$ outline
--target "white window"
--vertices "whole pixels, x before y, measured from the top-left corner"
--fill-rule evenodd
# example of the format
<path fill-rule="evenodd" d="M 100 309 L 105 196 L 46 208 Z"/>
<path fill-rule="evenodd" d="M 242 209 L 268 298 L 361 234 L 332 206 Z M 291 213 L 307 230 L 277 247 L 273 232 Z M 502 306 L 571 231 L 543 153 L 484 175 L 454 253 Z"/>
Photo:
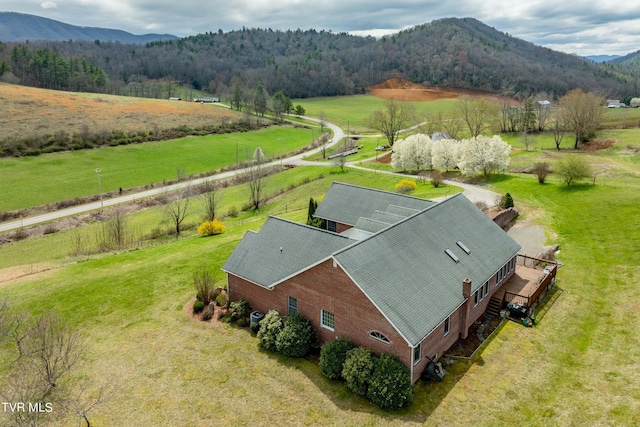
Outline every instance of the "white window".
<path fill-rule="evenodd" d="M 379 332 L 375 331 L 369 333 L 370 337 L 388 344 L 390 344 L 390 340 L 383 334 Z"/>
<path fill-rule="evenodd" d="M 474 307 L 477 306 L 477 305 L 479 301 L 479 291 L 476 291 L 474 294 Z"/>
<path fill-rule="evenodd" d="M 489 282 L 487 282 L 489 281 L 485 282 L 484 287 L 484 291 L 485 295 L 488 295 L 489 286 Z"/>
<path fill-rule="evenodd" d="M 414 349 L 413 355 L 414 361 L 414 365 L 418 363 L 420 361 L 421 353 L 421 344 L 418 344 Z"/>
<path fill-rule="evenodd" d="M 290 314 L 296 312 L 297 312 L 297 299 L 293 297 L 289 296 L 288 297 L 288 314 Z"/>
<path fill-rule="evenodd" d="M 448 334 L 450 331 L 450 317 L 447 317 L 444 322 L 444 336 L 448 335 Z"/>
<path fill-rule="evenodd" d="M 333 313 L 322 310 L 321 311 L 321 323 L 322 327 L 326 328 L 333 331 L 334 329 L 334 315 Z"/>

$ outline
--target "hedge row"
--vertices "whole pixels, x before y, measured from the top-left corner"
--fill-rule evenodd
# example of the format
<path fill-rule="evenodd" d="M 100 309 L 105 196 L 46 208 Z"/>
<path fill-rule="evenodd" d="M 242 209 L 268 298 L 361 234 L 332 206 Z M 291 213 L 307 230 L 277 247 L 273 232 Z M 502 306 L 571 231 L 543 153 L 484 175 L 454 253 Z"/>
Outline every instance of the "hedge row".
<path fill-rule="evenodd" d="M 322 373 L 330 379 L 343 379 L 347 388 L 357 394 L 365 397 L 383 409 L 398 409 L 410 405 L 413 400 L 413 388 L 409 370 L 394 356 L 384 353 L 377 358 L 370 349 L 358 347 L 347 338 L 340 338 L 324 345 L 321 350 L 319 365 Z"/>

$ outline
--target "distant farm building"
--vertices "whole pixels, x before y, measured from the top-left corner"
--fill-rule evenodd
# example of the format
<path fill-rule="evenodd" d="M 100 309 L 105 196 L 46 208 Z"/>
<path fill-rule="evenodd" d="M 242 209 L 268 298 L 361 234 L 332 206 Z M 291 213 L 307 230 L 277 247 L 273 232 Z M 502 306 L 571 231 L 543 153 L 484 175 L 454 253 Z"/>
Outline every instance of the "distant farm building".
<path fill-rule="evenodd" d="M 218 97 L 197 97 L 193 99 L 194 102 L 203 103 L 215 103 L 220 102 Z"/>

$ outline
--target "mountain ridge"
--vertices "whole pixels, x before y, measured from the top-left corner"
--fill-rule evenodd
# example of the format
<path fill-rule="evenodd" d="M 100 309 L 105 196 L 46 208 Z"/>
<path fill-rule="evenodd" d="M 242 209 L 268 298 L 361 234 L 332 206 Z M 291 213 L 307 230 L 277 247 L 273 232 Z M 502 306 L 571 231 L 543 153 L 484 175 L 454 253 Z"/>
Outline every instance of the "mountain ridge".
<path fill-rule="evenodd" d="M 135 35 L 122 30 L 105 28 L 76 26 L 40 16 L 13 12 L 0 12 L 0 42 L 48 41 L 66 41 L 70 40 L 97 41 L 109 41 L 133 44 L 143 44 L 160 40 L 175 40 L 179 37 L 169 34 L 149 34 Z"/>

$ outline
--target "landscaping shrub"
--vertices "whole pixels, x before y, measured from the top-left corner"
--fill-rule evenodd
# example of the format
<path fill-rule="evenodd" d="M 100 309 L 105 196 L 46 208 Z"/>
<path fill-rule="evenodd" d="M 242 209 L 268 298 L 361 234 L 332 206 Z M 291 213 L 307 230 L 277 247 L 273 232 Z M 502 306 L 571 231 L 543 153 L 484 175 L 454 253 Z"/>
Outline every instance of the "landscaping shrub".
<path fill-rule="evenodd" d="M 215 301 L 216 305 L 221 306 L 226 306 L 227 302 L 227 299 L 225 294 L 221 293 L 216 297 Z"/>
<path fill-rule="evenodd" d="M 285 319 L 283 328 L 277 335 L 275 344 L 278 352 L 285 356 L 292 357 L 303 357 L 310 351 L 313 343 L 313 330 L 310 322 L 297 312 L 293 312 Z"/>
<path fill-rule="evenodd" d="M 375 363 L 375 367 L 367 388 L 367 396 L 369 400 L 384 409 L 398 409 L 410 405 L 413 399 L 413 389 L 409 370 L 397 359 L 393 356 L 383 353 Z"/>
<path fill-rule="evenodd" d="M 499 207 L 502 209 L 507 209 L 513 207 L 514 207 L 514 202 L 512 197 L 510 193 L 506 193 L 506 194 L 502 196 L 499 203 Z"/>
<path fill-rule="evenodd" d="M 347 386 L 352 392 L 365 397 L 367 393 L 368 384 L 375 367 L 375 359 L 371 350 L 365 348 L 357 347 L 347 351 L 346 358 L 341 375 L 345 381 Z"/>
<path fill-rule="evenodd" d="M 205 306 L 205 303 L 202 301 L 198 300 L 194 302 L 193 307 L 193 311 L 196 315 L 197 314 L 203 311 Z"/>
<path fill-rule="evenodd" d="M 215 290 L 214 286 L 215 282 L 215 276 L 210 270 L 205 267 L 193 274 L 194 285 L 196 289 L 196 296 L 197 300 L 201 301 L 207 306 L 210 302 L 214 301 L 215 295 L 214 297 Z"/>
<path fill-rule="evenodd" d="M 260 323 L 260 328 L 257 335 L 259 342 L 259 346 L 264 349 L 273 352 L 277 351 L 276 342 L 278 335 L 284 326 L 284 321 L 278 312 L 274 310 L 270 310 Z"/>
<path fill-rule="evenodd" d="M 221 234 L 227 229 L 222 222 L 217 219 L 212 220 L 214 221 L 205 221 L 199 226 L 197 230 L 200 235 L 205 236 L 209 236 Z"/>
<path fill-rule="evenodd" d="M 229 210 L 228 215 L 229 217 L 234 218 L 238 216 L 238 209 L 236 206 L 232 206 Z"/>
<path fill-rule="evenodd" d="M 547 162 L 538 162 L 534 164 L 533 171 L 537 178 L 540 184 L 544 184 L 549 173 L 551 173 L 551 164 Z"/>
<path fill-rule="evenodd" d="M 209 320 L 213 317 L 215 310 L 214 305 L 212 304 L 208 304 L 204 310 L 202 318 L 204 321 L 208 321 Z"/>
<path fill-rule="evenodd" d="M 434 170 L 436 171 L 431 172 L 430 177 L 431 184 L 432 184 L 434 188 L 438 188 L 442 183 L 444 179 L 444 174 L 440 171 L 438 170 Z"/>
<path fill-rule="evenodd" d="M 331 379 L 337 379 L 341 378 L 344 364 L 347 356 L 347 352 L 356 347 L 356 345 L 349 339 L 340 337 L 337 340 L 326 343 L 321 350 L 319 362 L 319 367 L 322 373 L 327 377 Z"/>
<path fill-rule="evenodd" d="M 396 191 L 400 193 L 405 194 L 412 192 L 417 189 L 417 185 L 415 181 L 407 179 L 404 179 L 395 185 Z"/>
<path fill-rule="evenodd" d="M 229 312 L 235 319 L 244 319 L 245 315 L 250 309 L 249 302 L 244 299 L 235 302 L 231 302 Z"/>
<path fill-rule="evenodd" d="M 246 327 L 249 323 L 246 318 L 239 318 L 237 321 L 237 325 L 240 327 Z"/>
<path fill-rule="evenodd" d="M 257 335 L 260 329 L 260 322 L 255 322 L 250 324 L 250 329 L 252 333 L 252 334 Z"/>

